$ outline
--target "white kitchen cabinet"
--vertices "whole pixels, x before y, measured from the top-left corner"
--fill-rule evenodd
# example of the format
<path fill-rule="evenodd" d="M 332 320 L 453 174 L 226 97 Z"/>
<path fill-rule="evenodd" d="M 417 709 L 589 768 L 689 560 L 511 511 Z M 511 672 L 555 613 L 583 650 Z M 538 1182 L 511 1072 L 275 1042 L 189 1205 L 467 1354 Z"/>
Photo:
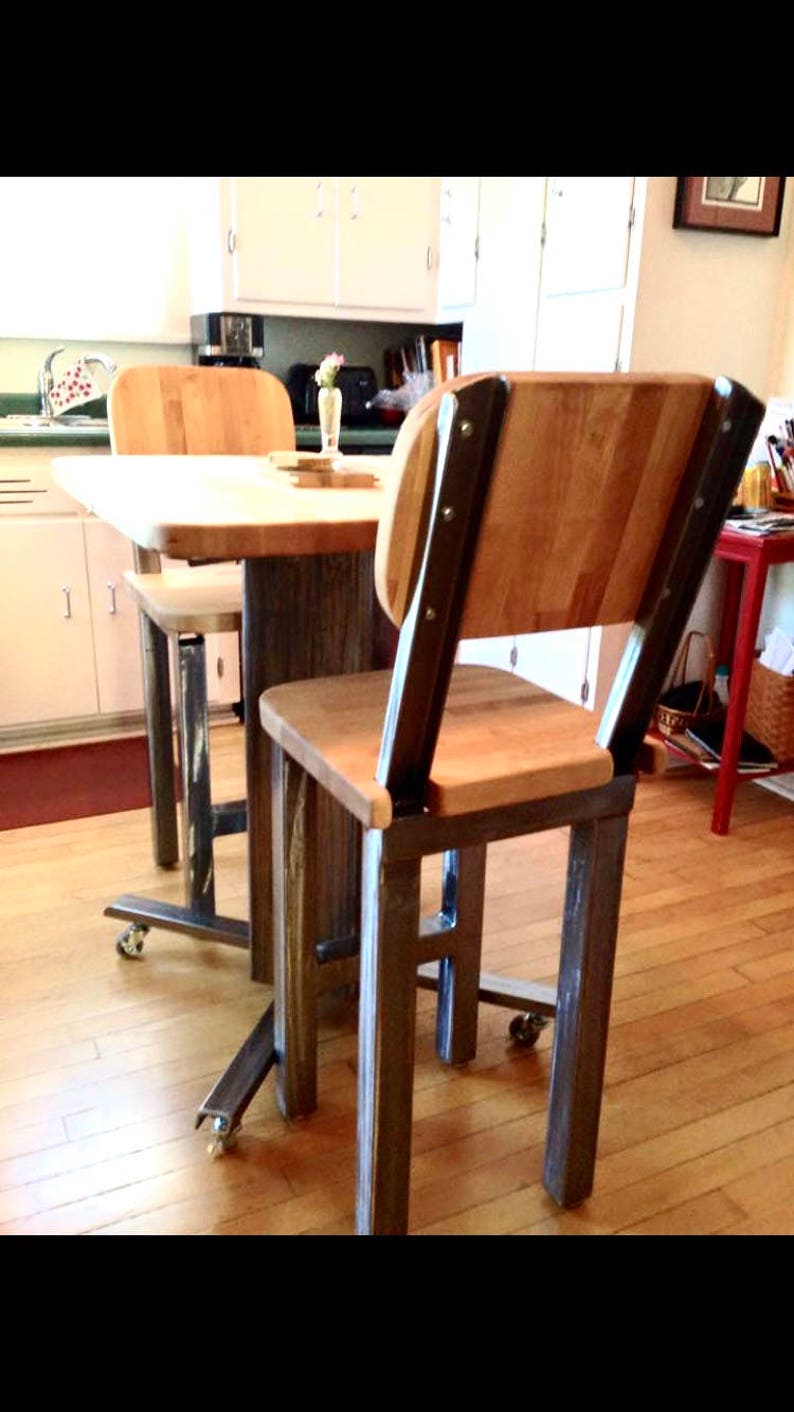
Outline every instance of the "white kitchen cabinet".
<path fill-rule="evenodd" d="M 123 570 L 133 568 L 133 550 L 130 541 L 104 522 L 89 518 L 82 521 L 90 598 L 98 706 L 100 715 L 142 710 L 143 702 L 138 612 L 123 583 Z"/>
<path fill-rule="evenodd" d="M 475 307 L 464 323 L 462 368 L 466 372 L 498 370 L 613 371 L 629 368 L 646 184 L 640 177 L 594 177 L 500 178 L 480 178 L 479 253 Z M 602 629 L 594 628 L 461 644 L 459 660 L 504 664 L 513 671 L 568 700 L 601 709 L 599 693 Z"/>
<path fill-rule="evenodd" d="M 0 179 L 0 337 L 46 339 L 56 342 L 101 341 L 186 343 L 190 334 L 190 262 L 189 253 L 192 177 L 11 176 Z"/>
<path fill-rule="evenodd" d="M 275 314 L 391 321 L 437 322 L 448 317 L 443 300 L 464 304 L 474 298 L 477 236 L 471 224 L 479 178 L 317 176 L 313 177 L 220 177 L 215 192 L 196 186 L 194 215 L 193 306 L 195 313 L 215 308 Z M 442 221 L 442 191 L 445 182 L 456 189 L 443 208 L 455 218 Z"/>
<path fill-rule="evenodd" d="M 207 698 L 210 706 L 231 706 L 241 699 L 240 667 L 240 652 L 239 637 L 237 633 L 207 634 L 205 641 L 205 650 L 207 677 Z"/>
<path fill-rule="evenodd" d="M 82 521 L 77 518 L 44 518 L 5 520 L 0 526 L 3 590 L 0 594 L 0 654 L 2 685 L 0 692 L 0 727 L 95 715 L 98 710 L 91 616 Z"/>
<path fill-rule="evenodd" d="M 479 243 L 480 177 L 475 177 L 442 177 L 441 197 L 439 255 L 439 305 L 450 315 L 457 309 L 464 313 L 475 305 L 477 285 L 477 262 Z"/>
<path fill-rule="evenodd" d="M 52 726 L 56 733 L 67 722 L 79 735 L 130 713 L 143 713 L 143 694 L 137 613 L 122 586 L 123 569 L 133 565 L 130 542 L 106 524 L 85 515 L 77 503 L 51 481 L 51 452 L 38 448 L 10 448 L 0 453 L 0 728 L 8 739 L 25 733 L 25 728 Z M 72 454 L 59 446 L 58 456 Z M 85 456 L 85 447 L 73 452 Z"/>
<path fill-rule="evenodd" d="M 594 687 L 596 682 L 598 642 L 597 631 L 585 629 L 492 638 L 463 640 L 459 645 L 456 660 L 460 663 L 476 664 L 501 668 L 567 700 L 593 708 L 596 703 Z"/>

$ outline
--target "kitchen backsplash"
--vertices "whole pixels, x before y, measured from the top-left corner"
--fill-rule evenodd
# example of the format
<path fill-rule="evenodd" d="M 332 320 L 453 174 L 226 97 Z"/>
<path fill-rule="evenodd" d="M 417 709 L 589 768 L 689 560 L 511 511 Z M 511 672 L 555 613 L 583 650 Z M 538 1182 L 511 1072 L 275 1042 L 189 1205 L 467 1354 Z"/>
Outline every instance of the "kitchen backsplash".
<path fill-rule="evenodd" d="M 291 365 L 298 363 L 318 363 L 330 350 L 343 353 L 347 363 L 373 367 L 380 387 L 384 386 L 384 355 L 387 349 L 411 344 L 426 325 L 384 323 L 318 319 L 312 320 L 267 316 L 265 320 L 265 353 L 261 365 L 284 381 Z M 59 344 L 65 345 L 64 360 L 69 361 L 96 348 L 96 343 L 70 342 L 66 335 L 48 341 L 0 339 L 0 393 L 36 393 L 38 374 L 44 359 Z M 103 341 L 102 348 L 113 357 L 119 368 L 137 363 L 191 363 L 190 331 L 186 329 L 184 346 L 172 344 L 126 344 Z M 436 326 L 429 334 L 434 337 L 445 337 L 445 326 Z M 460 325 L 449 325 L 452 338 Z"/>

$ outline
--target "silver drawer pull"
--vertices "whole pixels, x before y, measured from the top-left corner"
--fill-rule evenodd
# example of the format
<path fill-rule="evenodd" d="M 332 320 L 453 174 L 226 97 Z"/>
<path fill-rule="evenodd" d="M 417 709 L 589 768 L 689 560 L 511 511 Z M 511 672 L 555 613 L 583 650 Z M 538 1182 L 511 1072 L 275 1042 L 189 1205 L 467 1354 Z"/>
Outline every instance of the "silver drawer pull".
<path fill-rule="evenodd" d="M 72 615 L 71 610 L 71 604 L 70 595 L 71 591 L 69 586 L 63 586 L 62 591 L 65 596 L 65 609 L 64 616 L 66 619 L 70 619 Z"/>
<path fill-rule="evenodd" d="M 107 587 L 109 591 L 109 598 L 108 613 L 114 616 L 117 612 L 115 593 L 116 585 L 114 581 L 107 581 Z"/>

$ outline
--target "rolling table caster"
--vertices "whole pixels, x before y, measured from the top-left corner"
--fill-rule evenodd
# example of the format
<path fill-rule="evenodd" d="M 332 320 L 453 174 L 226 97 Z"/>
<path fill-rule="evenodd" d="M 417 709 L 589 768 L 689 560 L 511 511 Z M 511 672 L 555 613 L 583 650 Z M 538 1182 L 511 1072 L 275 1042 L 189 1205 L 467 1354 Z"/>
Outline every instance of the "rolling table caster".
<path fill-rule="evenodd" d="M 550 1022 L 549 1017 L 538 1012 L 529 1012 L 516 1016 L 510 1023 L 508 1031 L 509 1040 L 514 1044 L 526 1048 L 534 1047 L 543 1029 L 547 1027 Z"/>
<path fill-rule="evenodd" d="M 221 1077 L 207 1096 L 197 1112 L 195 1128 L 199 1128 L 207 1117 L 211 1117 L 213 1137 L 208 1147 L 209 1154 L 214 1157 L 235 1146 L 240 1129 L 242 1116 L 275 1062 L 274 1009 L 272 1003 L 265 1012 Z"/>
<path fill-rule="evenodd" d="M 116 940 L 116 951 L 120 956 L 128 958 L 136 958 L 140 956 L 143 950 L 144 941 L 149 931 L 149 927 L 133 921 L 120 933 Z"/>

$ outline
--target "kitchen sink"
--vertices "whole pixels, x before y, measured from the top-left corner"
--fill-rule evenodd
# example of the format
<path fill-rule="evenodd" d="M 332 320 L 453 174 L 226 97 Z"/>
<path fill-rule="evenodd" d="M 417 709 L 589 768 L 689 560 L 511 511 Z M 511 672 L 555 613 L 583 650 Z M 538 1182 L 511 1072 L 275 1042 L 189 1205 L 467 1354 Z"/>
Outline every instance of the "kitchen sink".
<path fill-rule="evenodd" d="M 99 430 L 107 430 L 108 424 L 107 419 L 77 414 L 66 414 L 57 417 L 34 414 L 10 414 L 5 416 L 0 416 L 0 429 L 16 430 L 57 431 L 62 430 L 66 431 L 77 428 L 93 428 Z"/>

